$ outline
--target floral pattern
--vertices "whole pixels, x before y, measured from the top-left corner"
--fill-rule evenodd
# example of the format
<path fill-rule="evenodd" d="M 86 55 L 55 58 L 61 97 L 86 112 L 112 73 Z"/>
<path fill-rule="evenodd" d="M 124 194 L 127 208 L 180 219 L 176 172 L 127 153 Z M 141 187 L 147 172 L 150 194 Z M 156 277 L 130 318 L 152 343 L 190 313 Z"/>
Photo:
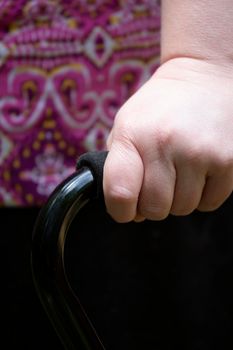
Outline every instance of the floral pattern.
<path fill-rule="evenodd" d="M 111 0 L 0 0 L 0 183 L 0 205 L 33 206 L 42 204 L 58 183 L 74 171 L 76 160 L 79 155 L 90 150 L 100 150 L 105 148 L 105 142 L 113 123 L 115 114 L 119 108 L 149 77 L 159 65 L 160 25 L 160 13 L 159 0 L 131 0 L 127 1 Z"/>

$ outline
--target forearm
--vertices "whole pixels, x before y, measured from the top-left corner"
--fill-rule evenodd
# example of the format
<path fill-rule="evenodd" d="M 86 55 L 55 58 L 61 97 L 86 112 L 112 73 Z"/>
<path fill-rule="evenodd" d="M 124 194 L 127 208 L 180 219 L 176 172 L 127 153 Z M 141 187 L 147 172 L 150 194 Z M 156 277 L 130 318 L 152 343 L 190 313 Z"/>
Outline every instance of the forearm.
<path fill-rule="evenodd" d="M 161 59 L 161 64 L 169 60 L 169 59 L 183 57 L 202 59 L 211 63 L 224 66 L 233 66 L 233 0 L 162 0 Z"/>

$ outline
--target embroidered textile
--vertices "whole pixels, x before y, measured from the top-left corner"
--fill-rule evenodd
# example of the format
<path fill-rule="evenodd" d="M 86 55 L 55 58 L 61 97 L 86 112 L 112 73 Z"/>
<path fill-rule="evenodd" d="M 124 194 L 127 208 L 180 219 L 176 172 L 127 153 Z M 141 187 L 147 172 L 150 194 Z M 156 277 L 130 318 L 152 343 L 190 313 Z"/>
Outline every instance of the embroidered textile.
<path fill-rule="evenodd" d="M 127 1 L 115 0 L 30 0 L 0 0 L 0 205 L 32 206 L 42 204 L 57 184 L 74 171 L 77 157 L 88 150 L 102 150 L 105 146 L 106 138 L 112 126 L 115 114 L 124 101 L 144 83 L 159 65 L 160 16 L 159 2 L 155 0 L 131 0 Z"/>

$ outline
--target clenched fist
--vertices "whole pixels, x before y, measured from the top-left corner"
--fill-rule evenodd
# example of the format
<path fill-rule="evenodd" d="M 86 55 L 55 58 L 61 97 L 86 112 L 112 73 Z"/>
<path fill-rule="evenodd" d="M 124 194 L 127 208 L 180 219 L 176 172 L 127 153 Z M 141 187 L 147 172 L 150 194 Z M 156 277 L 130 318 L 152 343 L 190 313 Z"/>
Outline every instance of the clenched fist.
<path fill-rule="evenodd" d="M 233 72 L 225 68 L 199 59 L 179 58 L 172 59 L 161 65 L 152 77 L 122 106 L 116 116 L 114 124 L 107 143 L 109 152 L 104 169 L 104 191 L 106 206 L 109 213 L 117 222 L 141 221 L 145 218 L 152 220 L 162 220 L 170 214 L 177 215 L 188 215 L 196 209 L 203 211 L 212 211 L 219 207 L 233 191 Z"/>

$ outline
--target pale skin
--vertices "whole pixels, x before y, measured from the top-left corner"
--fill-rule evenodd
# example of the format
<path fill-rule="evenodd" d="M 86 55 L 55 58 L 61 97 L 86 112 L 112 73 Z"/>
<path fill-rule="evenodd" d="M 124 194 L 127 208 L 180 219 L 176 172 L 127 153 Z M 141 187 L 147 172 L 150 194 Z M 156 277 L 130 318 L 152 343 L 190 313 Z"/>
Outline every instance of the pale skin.
<path fill-rule="evenodd" d="M 106 207 L 109 214 L 118 222 L 140 221 L 145 219 L 154 220 L 164 220 L 169 214 L 181 216 L 189 214 L 196 210 L 209 212 L 218 209 L 233 192 L 233 20 L 233 0 L 162 0 L 161 65 L 154 74 L 118 111 L 107 144 L 109 152 L 104 168 L 104 179 L 103 184 Z"/>

